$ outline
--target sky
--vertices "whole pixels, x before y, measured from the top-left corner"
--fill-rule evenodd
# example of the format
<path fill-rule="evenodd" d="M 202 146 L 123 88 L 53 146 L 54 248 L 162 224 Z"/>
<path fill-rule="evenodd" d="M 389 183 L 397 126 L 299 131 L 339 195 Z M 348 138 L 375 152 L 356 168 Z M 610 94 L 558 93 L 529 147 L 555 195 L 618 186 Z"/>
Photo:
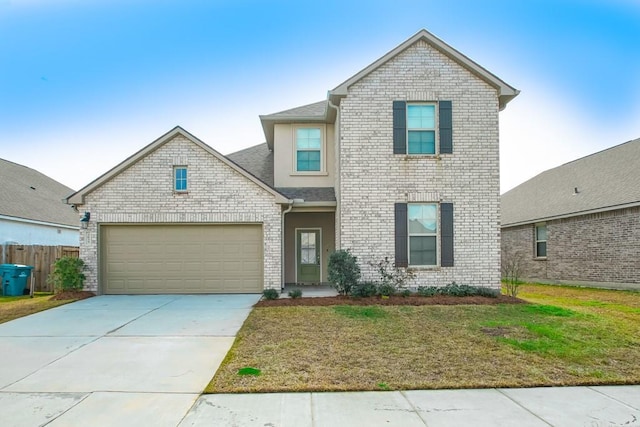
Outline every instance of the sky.
<path fill-rule="evenodd" d="M 424 28 L 522 92 L 500 114 L 501 193 L 506 191 L 545 170 L 604 149 L 640 137 L 640 0 L 446 0 L 353 1 L 145 0 L 0 0 L 0 157 L 33 168 L 77 191 L 178 124 L 224 155 L 265 141 L 258 115 L 268 114 L 325 99 L 327 92 Z"/>

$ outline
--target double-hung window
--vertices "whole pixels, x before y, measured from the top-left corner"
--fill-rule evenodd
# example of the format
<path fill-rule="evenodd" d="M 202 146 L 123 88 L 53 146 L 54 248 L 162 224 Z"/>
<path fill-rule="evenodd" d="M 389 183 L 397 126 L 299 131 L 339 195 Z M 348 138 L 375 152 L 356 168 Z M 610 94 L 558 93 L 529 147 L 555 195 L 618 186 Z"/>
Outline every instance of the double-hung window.
<path fill-rule="evenodd" d="M 535 256 L 538 258 L 545 258 L 547 255 L 547 229 L 546 224 L 535 225 Z"/>
<path fill-rule="evenodd" d="M 187 173 L 187 166 L 174 166 L 174 191 L 179 192 L 185 192 L 188 190 Z"/>
<path fill-rule="evenodd" d="M 295 160 L 297 172 L 318 172 L 322 170 L 322 129 L 311 127 L 301 127 L 295 129 Z"/>
<path fill-rule="evenodd" d="M 453 154 L 452 102 L 444 99 L 439 101 L 410 102 L 404 101 L 393 101 L 393 153 L 418 156 L 427 155 Z"/>
<path fill-rule="evenodd" d="M 395 266 L 400 267 L 454 267 L 454 230 L 453 203 L 424 203 L 395 203 L 394 211 L 395 225 Z"/>
<path fill-rule="evenodd" d="M 438 264 L 437 249 L 438 221 L 438 204 L 408 204 L 408 240 L 409 248 L 408 253 L 409 257 L 408 261 L 409 265 L 422 266 L 434 266 Z"/>
<path fill-rule="evenodd" d="M 407 154 L 436 154 L 436 109 L 434 104 L 407 104 Z"/>

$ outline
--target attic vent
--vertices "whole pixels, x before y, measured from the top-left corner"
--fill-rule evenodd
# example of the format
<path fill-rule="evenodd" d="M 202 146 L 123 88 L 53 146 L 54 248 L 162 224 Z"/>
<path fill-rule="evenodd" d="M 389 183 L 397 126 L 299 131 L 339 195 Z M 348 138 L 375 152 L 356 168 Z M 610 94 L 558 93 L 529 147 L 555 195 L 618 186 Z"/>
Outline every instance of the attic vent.
<path fill-rule="evenodd" d="M 36 190 L 36 188 L 32 186 L 28 187 L 33 190 Z"/>
<path fill-rule="evenodd" d="M 578 187 L 574 187 L 574 189 L 573 194 L 575 195 L 579 194 L 579 192 Z"/>

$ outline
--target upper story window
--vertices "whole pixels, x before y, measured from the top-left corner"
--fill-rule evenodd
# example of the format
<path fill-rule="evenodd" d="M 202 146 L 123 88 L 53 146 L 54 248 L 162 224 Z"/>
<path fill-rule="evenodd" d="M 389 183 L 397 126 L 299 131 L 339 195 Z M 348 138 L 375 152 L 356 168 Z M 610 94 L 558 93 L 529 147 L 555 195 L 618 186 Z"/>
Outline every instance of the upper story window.
<path fill-rule="evenodd" d="M 322 154 L 323 148 L 323 138 L 322 129 L 318 127 L 300 127 L 295 129 L 295 167 L 296 172 L 318 172 L 322 170 L 323 164 Z"/>
<path fill-rule="evenodd" d="M 187 171 L 187 166 L 174 166 L 174 191 L 179 192 L 185 192 L 188 190 Z"/>
<path fill-rule="evenodd" d="M 441 100 L 436 102 L 419 102 L 393 101 L 393 154 L 421 155 L 453 154 L 452 101 Z"/>
<path fill-rule="evenodd" d="M 545 258 L 547 255 L 547 229 L 546 224 L 535 225 L 535 256 L 538 258 Z"/>
<path fill-rule="evenodd" d="M 435 105 L 431 104 L 407 104 L 407 154 L 436 154 L 436 112 Z"/>

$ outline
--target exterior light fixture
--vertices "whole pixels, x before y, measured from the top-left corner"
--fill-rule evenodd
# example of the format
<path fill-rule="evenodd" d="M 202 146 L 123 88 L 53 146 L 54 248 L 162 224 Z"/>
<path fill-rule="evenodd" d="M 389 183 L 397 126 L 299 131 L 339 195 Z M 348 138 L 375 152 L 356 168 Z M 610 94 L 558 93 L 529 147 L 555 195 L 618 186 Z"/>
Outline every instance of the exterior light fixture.
<path fill-rule="evenodd" d="M 90 212 L 85 212 L 83 216 L 80 221 L 81 223 L 81 228 L 83 229 L 87 229 L 90 218 Z"/>

